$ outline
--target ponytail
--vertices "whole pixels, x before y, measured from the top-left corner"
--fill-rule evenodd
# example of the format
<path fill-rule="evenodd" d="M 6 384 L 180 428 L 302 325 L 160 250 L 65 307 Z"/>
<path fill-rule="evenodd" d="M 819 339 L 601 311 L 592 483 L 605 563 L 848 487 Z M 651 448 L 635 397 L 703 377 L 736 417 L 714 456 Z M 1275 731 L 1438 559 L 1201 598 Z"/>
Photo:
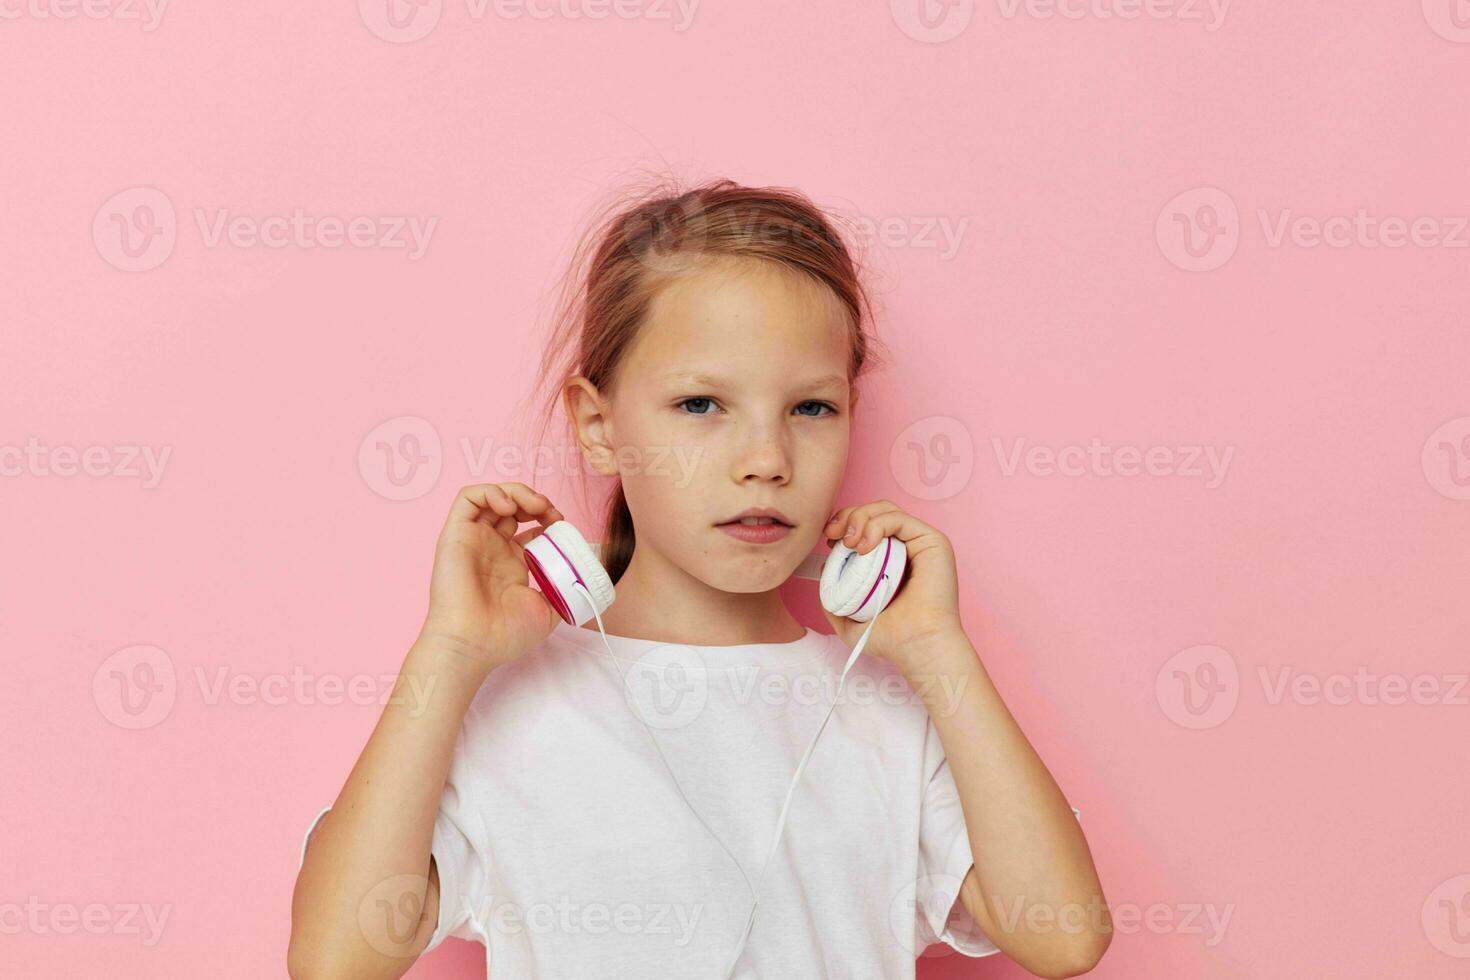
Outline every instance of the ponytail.
<path fill-rule="evenodd" d="M 615 585 L 630 564 L 635 542 L 635 533 L 631 514 L 626 501 L 621 480 L 609 499 L 606 516 L 605 543 L 602 550 L 601 562 Z"/>

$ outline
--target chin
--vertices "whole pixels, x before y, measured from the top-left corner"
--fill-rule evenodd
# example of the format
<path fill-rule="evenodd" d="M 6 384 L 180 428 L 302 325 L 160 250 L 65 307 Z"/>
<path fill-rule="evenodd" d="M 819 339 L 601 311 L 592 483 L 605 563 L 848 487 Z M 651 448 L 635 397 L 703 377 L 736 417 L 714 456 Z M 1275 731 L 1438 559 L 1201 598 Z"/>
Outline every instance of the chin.
<path fill-rule="evenodd" d="M 752 594 L 767 592 L 779 587 L 790 578 L 798 563 L 787 560 L 787 553 L 763 555 L 758 558 L 750 558 L 718 570 L 708 583 L 728 593 Z"/>

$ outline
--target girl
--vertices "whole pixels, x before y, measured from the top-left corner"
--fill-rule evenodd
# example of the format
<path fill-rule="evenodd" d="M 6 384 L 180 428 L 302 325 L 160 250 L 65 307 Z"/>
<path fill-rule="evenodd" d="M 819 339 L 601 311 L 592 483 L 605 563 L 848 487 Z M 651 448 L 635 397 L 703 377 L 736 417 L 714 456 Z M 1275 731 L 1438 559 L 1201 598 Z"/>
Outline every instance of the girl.
<path fill-rule="evenodd" d="M 396 978 L 449 935 L 485 943 L 488 976 L 504 978 L 744 978 L 873 980 L 914 977 L 915 957 L 936 941 L 976 958 L 1002 950 L 1038 977 L 1069 977 L 1093 968 L 1112 930 L 1089 848 L 1065 798 L 1003 704 L 961 625 L 954 553 L 946 536 L 886 500 L 833 509 L 848 459 L 859 377 L 872 362 L 868 303 L 851 255 L 827 218 L 800 193 L 720 181 L 680 194 L 655 195 L 615 212 L 579 250 L 542 372 L 556 379 L 547 407 L 563 406 L 585 461 L 615 480 L 601 555 L 617 599 L 595 623 L 571 627 L 529 583 L 523 545 L 563 516 L 547 497 L 520 482 L 466 486 L 454 500 L 436 546 L 427 612 L 390 702 L 336 800 L 309 828 L 294 896 L 289 968 L 295 978 Z M 909 577 L 878 617 L 839 697 L 830 684 L 865 626 L 826 613 L 833 635 L 802 627 L 777 591 L 822 538 L 868 553 L 888 537 L 906 549 Z M 801 752 L 822 732 L 792 799 L 778 850 L 764 863 Z"/>

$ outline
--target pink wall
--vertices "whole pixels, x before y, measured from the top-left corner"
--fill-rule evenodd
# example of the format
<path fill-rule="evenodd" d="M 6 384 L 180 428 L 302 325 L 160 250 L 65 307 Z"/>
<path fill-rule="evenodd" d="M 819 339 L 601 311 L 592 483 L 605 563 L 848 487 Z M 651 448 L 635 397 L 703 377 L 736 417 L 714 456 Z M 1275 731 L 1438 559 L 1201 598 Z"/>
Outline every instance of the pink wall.
<path fill-rule="evenodd" d="M 475 454 L 517 437 L 509 422 L 537 350 L 529 340 L 575 231 L 609 186 L 638 167 L 795 186 L 869 227 L 893 370 L 874 382 L 849 475 L 851 502 L 889 496 L 950 534 L 959 552 L 967 624 L 1009 703 L 1083 818 L 1120 929 L 1099 978 L 1456 977 L 1470 968 L 1469 671 L 1470 602 L 1470 243 L 1466 111 L 1470 34 L 1450 1 L 1336 5 L 1100 0 L 1042 3 L 883 4 L 631 0 L 622 19 L 573 0 L 539 19 L 475 0 L 428 0 L 411 21 L 390 21 L 382 1 L 195 5 L 89 0 L 1 0 L 0 454 L 3 519 L 0 783 L 0 972 L 7 976 L 281 977 L 301 832 L 335 793 L 379 713 L 377 700 L 420 623 L 435 533 L 460 484 L 528 475 Z M 404 447 L 425 419 L 417 483 L 395 485 L 368 437 Z M 1015 966 L 951 954 L 920 964 L 926 977 L 1019 977 Z M 481 949 L 452 941 L 413 975 L 473 974 Z M 811 582 L 789 587 L 815 626 Z"/>

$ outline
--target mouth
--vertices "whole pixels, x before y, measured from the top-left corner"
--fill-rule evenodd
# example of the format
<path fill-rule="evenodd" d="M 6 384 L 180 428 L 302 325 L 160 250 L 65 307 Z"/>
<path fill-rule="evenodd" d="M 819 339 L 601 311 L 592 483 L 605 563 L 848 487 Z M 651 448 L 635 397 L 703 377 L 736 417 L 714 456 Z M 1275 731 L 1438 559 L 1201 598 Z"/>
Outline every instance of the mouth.
<path fill-rule="evenodd" d="M 732 537 L 747 544 L 773 544 L 783 539 L 794 526 L 785 515 L 773 508 L 751 508 L 730 519 L 715 525 L 721 530 Z"/>
<path fill-rule="evenodd" d="M 751 508 L 732 518 L 716 525 L 720 527 L 738 526 L 757 527 L 776 525 L 787 528 L 794 527 L 793 523 L 782 513 L 772 508 Z"/>

